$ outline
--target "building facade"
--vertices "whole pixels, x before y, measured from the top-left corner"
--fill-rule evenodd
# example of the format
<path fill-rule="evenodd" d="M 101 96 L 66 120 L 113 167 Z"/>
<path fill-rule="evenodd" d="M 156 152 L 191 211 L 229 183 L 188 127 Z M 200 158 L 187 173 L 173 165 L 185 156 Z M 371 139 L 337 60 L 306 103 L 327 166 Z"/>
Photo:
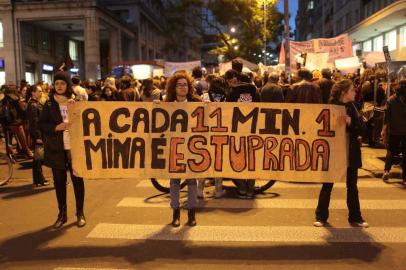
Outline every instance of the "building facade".
<path fill-rule="evenodd" d="M 406 0 L 300 0 L 296 20 L 297 34 L 296 39 L 300 41 L 316 38 L 328 38 L 337 36 L 343 33 L 349 33 L 353 40 L 353 50 L 355 55 L 356 51 L 363 52 L 382 51 L 383 46 L 388 45 L 393 59 L 398 60 L 406 60 L 406 21 L 405 17 L 406 13 Z"/>
<path fill-rule="evenodd" d="M 168 52 L 163 50 L 166 42 L 164 31 L 161 26 L 165 23 L 163 14 L 164 10 L 163 1 L 139 0 L 122 0 L 118 1 L 104 0 L 0 0 L 0 85 L 9 82 L 16 83 L 25 78 L 30 84 L 40 80 L 51 82 L 55 66 L 68 52 L 73 61 L 75 67 L 71 70 L 72 74 L 79 74 L 83 78 L 96 80 L 107 75 L 114 66 L 129 62 L 138 62 L 162 59 L 173 61 L 185 61 L 189 58 L 200 59 L 200 52 L 198 48 L 180 46 L 176 51 Z"/>

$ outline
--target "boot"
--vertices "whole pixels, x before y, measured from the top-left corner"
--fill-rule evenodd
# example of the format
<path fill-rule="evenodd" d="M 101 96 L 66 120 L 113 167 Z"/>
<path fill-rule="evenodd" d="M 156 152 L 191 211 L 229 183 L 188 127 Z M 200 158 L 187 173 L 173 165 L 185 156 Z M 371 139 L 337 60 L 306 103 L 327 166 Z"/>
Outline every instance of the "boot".
<path fill-rule="evenodd" d="M 66 206 L 65 206 L 60 209 L 56 222 L 55 221 L 54 226 L 53 224 L 54 229 L 58 229 L 62 227 L 67 221 L 67 213 Z"/>
<path fill-rule="evenodd" d="M 80 227 L 84 227 L 86 225 L 86 221 L 83 211 L 78 212 L 80 211 L 78 211 L 77 214 L 77 226 Z"/>
<path fill-rule="evenodd" d="M 173 227 L 179 227 L 180 225 L 180 209 L 178 208 L 174 209 L 173 210 L 173 218 L 172 223 L 171 223 Z"/>
<path fill-rule="evenodd" d="M 188 209 L 188 225 L 192 227 L 195 226 L 196 226 L 197 222 L 196 224 L 195 215 L 195 209 Z"/>

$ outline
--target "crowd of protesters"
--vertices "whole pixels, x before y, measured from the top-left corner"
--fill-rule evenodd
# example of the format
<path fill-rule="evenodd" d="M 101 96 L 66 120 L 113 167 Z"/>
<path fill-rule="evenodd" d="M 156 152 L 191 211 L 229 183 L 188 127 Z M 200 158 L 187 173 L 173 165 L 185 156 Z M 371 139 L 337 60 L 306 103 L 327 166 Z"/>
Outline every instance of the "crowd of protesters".
<path fill-rule="evenodd" d="M 182 102 L 250 102 L 336 104 L 345 106 L 347 113 L 346 121 L 349 140 L 349 162 L 347 170 L 347 203 L 349 212 L 348 221 L 356 226 L 365 227 L 369 226 L 362 218 L 357 188 L 358 170 L 362 166 L 361 157 L 361 137 L 372 147 L 379 143 L 374 135 L 377 129 L 373 114 L 375 108 L 385 108 L 385 115 L 380 138 L 387 147 L 387 155 L 383 178 L 386 182 L 390 176 L 390 170 L 395 156 L 406 154 L 406 80 L 392 80 L 390 88 L 386 80 L 387 76 L 384 69 L 367 69 L 361 74 L 344 74 L 328 69 L 317 71 L 310 71 L 301 67 L 289 80 L 284 72 L 273 72 L 260 75 L 252 72 L 243 72 L 243 64 L 236 59 L 232 64 L 232 68 L 223 75 L 215 74 L 206 74 L 202 68 L 196 66 L 190 74 L 183 70 L 179 70 L 168 79 L 164 76 L 151 78 L 139 81 L 126 74 L 119 79 L 111 77 L 97 81 L 82 81 L 79 76 L 71 76 L 64 72 L 56 72 L 53 84 L 40 83 L 30 86 L 23 80 L 20 86 L 12 85 L 4 85 L 1 90 L 0 120 L 9 156 L 14 158 L 15 154 L 10 146 L 13 137 L 17 139 L 17 151 L 27 158 L 33 158 L 33 186 L 41 186 L 50 184 L 42 174 L 42 164 L 51 167 L 57 198 L 59 213 L 54 228 L 60 228 L 67 221 L 66 196 L 67 171 L 70 171 L 76 200 L 77 225 L 81 227 L 85 225 L 84 206 L 85 189 L 83 179 L 73 175 L 70 155 L 69 122 L 66 103 L 87 101 Z M 198 198 L 204 198 L 205 179 L 187 179 L 188 189 L 188 225 L 196 226 L 195 211 Z M 316 219 L 315 226 L 325 226 L 329 215 L 328 208 L 333 184 L 329 183 L 322 186 L 316 211 Z M 171 207 L 173 211 L 172 225 L 176 227 L 180 225 L 180 207 L 179 203 L 180 179 L 170 179 Z M 247 199 L 254 199 L 255 179 L 238 179 L 237 197 Z M 221 178 L 215 178 L 215 198 L 220 198 L 224 195 Z M 403 184 L 406 184 L 406 158 L 400 163 L 403 171 Z"/>

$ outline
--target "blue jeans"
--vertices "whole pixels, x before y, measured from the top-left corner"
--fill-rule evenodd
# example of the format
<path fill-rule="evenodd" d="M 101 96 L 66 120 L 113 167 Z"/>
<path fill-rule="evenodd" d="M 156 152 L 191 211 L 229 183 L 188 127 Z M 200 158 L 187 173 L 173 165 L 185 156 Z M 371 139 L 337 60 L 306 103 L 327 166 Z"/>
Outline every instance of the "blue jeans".
<path fill-rule="evenodd" d="M 181 179 L 170 179 L 170 192 L 171 200 L 170 204 L 171 208 L 172 208 L 176 209 L 180 207 L 180 201 L 179 203 L 180 195 L 180 183 Z M 188 187 L 188 196 L 187 207 L 188 209 L 192 209 L 196 208 L 197 204 L 197 183 L 196 179 L 186 179 Z"/>

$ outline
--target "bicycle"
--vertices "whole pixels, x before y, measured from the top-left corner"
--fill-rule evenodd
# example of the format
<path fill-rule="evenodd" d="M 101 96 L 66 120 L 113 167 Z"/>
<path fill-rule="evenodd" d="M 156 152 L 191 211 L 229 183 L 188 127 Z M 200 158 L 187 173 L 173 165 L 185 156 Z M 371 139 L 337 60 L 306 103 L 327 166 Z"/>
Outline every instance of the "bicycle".
<path fill-rule="evenodd" d="M 4 152 L 0 152 L 0 186 L 2 186 L 8 183 L 12 177 L 13 173 L 13 163 L 9 156 Z M 2 139 L 0 139 L 0 144 L 1 148 L 4 143 Z"/>
<path fill-rule="evenodd" d="M 168 193 L 170 192 L 169 181 L 167 180 L 159 180 L 155 178 L 151 178 L 151 182 L 153 186 L 154 187 L 159 191 L 163 193 Z M 260 194 L 264 192 L 270 188 L 274 185 L 276 181 L 274 180 L 270 180 L 268 181 L 262 185 L 263 184 L 258 185 L 258 183 L 263 183 L 261 182 L 256 182 L 255 190 L 255 194 Z M 232 181 L 234 185 L 238 187 L 238 184 L 236 180 L 232 179 L 223 179 L 223 181 L 226 180 L 230 180 Z M 181 184 L 180 188 L 182 189 L 187 185 L 186 181 L 182 181 Z"/>

